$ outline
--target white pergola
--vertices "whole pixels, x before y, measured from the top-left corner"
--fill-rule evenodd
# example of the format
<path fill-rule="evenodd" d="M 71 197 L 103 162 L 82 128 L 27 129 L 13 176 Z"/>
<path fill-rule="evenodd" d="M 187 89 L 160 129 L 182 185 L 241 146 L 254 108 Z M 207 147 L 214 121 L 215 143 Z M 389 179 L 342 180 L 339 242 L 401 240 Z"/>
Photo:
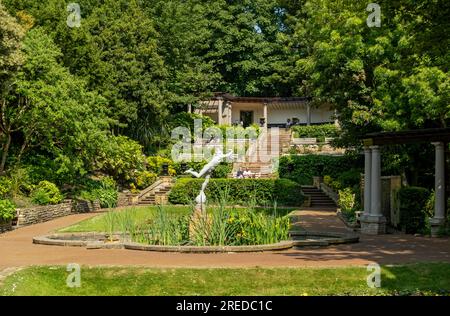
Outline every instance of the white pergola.
<path fill-rule="evenodd" d="M 361 232 L 367 234 L 382 234 L 386 233 L 386 218 L 382 215 L 381 202 L 381 163 L 380 146 L 387 145 L 414 143 L 432 143 L 435 147 L 435 206 L 434 215 L 430 220 L 432 231 L 432 235 L 436 236 L 439 230 L 446 222 L 446 200 L 447 195 L 446 184 L 446 155 L 450 141 L 450 128 L 439 128 L 435 129 L 427 129 L 396 132 L 387 132 L 368 134 L 366 139 L 364 139 L 365 168 L 364 185 L 364 211 L 361 217 Z"/>

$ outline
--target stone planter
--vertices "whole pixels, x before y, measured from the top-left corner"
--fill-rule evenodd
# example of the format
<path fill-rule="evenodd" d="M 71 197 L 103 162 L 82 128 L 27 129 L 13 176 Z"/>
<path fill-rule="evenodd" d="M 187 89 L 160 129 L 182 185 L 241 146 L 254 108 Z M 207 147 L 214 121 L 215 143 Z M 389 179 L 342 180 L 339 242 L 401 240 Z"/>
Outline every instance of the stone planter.
<path fill-rule="evenodd" d="M 2 233 L 12 230 L 12 220 L 5 221 L 1 220 L 0 221 L 0 233 Z"/>

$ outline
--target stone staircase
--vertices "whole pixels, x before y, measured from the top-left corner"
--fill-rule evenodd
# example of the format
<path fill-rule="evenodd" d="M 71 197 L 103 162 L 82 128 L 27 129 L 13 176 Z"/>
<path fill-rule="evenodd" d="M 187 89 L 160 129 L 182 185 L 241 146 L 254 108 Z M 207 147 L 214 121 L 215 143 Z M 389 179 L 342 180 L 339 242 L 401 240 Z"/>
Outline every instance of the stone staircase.
<path fill-rule="evenodd" d="M 279 136 L 277 140 L 273 140 L 275 144 L 278 143 L 278 149 L 277 153 L 272 153 L 272 141 L 271 134 L 269 129 L 266 134 L 260 135 L 259 142 L 267 141 L 267 151 L 263 145 L 261 153 L 258 148 L 250 149 L 249 152 L 245 158 L 246 162 L 235 162 L 233 165 L 233 169 L 232 174 L 229 175 L 230 178 L 235 176 L 240 167 L 244 170 L 248 169 L 250 171 L 254 174 L 256 178 L 274 178 L 273 159 L 277 158 L 289 150 L 292 136 L 291 130 L 279 129 Z"/>
<path fill-rule="evenodd" d="M 168 204 L 168 194 L 173 186 L 172 178 L 162 178 L 157 181 L 151 186 L 140 193 L 138 199 L 138 205 L 151 205 Z"/>
<path fill-rule="evenodd" d="M 310 207 L 322 208 L 336 208 L 336 205 L 334 201 L 323 192 L 319 189 L 313 186 L 302 186 L 302 191 L 304 195 L 310 197 L 311 201 Z"/>

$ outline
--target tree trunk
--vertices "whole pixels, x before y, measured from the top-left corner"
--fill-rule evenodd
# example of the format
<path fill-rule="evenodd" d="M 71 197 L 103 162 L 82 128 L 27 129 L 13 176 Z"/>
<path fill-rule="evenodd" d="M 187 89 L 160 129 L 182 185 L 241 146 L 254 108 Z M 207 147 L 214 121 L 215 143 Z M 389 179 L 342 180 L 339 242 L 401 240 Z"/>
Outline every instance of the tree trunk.
<path fill-rule="evenodd" d="M 6 160 L 8 156 L 10 146 L 11 142 L 11 134 L 9 133 L 7 133 L 6 138 L 7 136 L 6 143 L 3 144 L 2 149 L 2 156 L 0 166 L 0 174 L 3 174 L 5 170 Z"/>

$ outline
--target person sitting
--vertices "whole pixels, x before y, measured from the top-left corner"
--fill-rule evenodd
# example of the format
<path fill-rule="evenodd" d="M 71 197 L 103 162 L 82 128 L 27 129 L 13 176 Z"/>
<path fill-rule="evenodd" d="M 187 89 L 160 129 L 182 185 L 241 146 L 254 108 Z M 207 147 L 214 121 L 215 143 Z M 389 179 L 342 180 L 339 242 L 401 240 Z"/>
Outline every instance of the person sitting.
<path fill-rule="evenodd" d="M 288 117 L 286 125 L 286 131 L 288 131 L 292 125 L 291 121 Z"/>
<path fill-rule="evenodd" d="M 236 174 L 236 178 L 239 179 L 245 178 L 244 177 L 244 173 L 241 168 L 239 168 Z"/>
<path fill-rule="evenodd" d="M 253 174 L 247 167 L 243 174 L 243 177 L 246 178 L 252 178 L 253 176 Z"/>

